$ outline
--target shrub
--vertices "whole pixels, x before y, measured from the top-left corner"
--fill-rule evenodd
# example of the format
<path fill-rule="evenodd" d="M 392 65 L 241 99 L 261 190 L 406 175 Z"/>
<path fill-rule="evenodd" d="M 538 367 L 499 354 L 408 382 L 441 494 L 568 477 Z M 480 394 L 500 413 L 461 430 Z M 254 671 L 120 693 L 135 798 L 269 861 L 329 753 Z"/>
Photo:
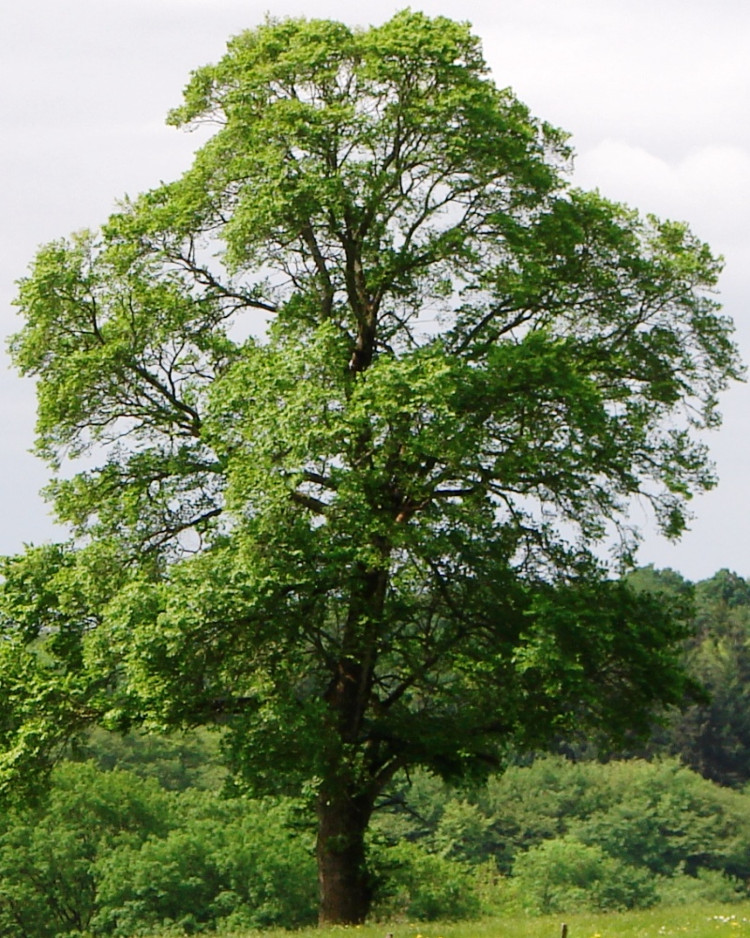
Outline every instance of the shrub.
<path fill-rule="evenodd" d="M 480 903 L 471 876 L 463 865 L 434 853 L 429 853 L 417 845 L 406 842 L 374 853 L 372 866 L 377 872 L 378 883 L 372 915 L 377 919 L 402 919 L 422 921 L 466 919 L 477 916 L 480 911 Z"/>
<path fill-rule="evenodd" d="M 656 902 L 657 896 L 653 878 L 645 871 L 634 868 L 606 855 L 600 847 L 584 844 L 572 838 L 566 837 L 547 841 L 518 856 L 513 871 L 512 887 L 525 911 L 544 914 L 589 909 L 615 910 L 649 906 Z"/>
<path fill-rule="evenodd" d="M 699 869 L 695 876 L 680 874 L 662 879 L 658 885 L 659 901 L 668 906 L 687 905 L 701 902 L 722 903 L 735 903 L 748 899 L 748 889 L 742 881 L 717 870 Z"/>

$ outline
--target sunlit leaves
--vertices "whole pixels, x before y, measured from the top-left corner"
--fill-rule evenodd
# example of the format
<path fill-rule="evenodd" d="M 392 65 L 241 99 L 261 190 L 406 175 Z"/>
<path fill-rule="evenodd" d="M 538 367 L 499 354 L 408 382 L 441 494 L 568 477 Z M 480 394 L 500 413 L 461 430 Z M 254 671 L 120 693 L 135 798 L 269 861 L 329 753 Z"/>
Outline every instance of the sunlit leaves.
<path fill-rule="evenodd" d="M 637 537 L 628 524 L 634 499 L 648 502 L 669 537 L 684 530 L 689 498 L 715 481 L 699 430 L 717 425 L 717 396 L 741 371 L 730 328 L 712 297 L 721 264 L 683 224 L 665 223 L 567 185 L 567 139 L 489 79 L 478 42 L 466 25 L 404 10 L 382 26 L 363 31 L 321 20 L 270 20 L 234 39 L 219 63 L 194 72 L 173 124 L 213 123 L 217 130 L 181 178 L 124 203 L 101 230 L 43 247 L 18 291 L 24 326 L 10 345 L 18 368 L 38 382 L 37 448 L 56 474 L 47 491 L 60 520 L 71 526 L 71 545 L 10 561 L 4 597 L 8 746 L 21 745 L 28 765 L 82 719 L 116 728 L 226 723 L 232 760 L 250 786 L 318 791 L 323 813 L 359 805 L 360 842 L 375 796 L 398 770 L 416 763 L 450 777 L 500 764 L 509 746 L 542 745 L 551 736 L 583 727 L 617 736 L 645 728 L 652 703 L 676 703 L 692 689 L 672 655 L 683 634 L 680 616 L 609 582 L 602 554 L 614 543 L 616 564 L 628 566 Z M 33 688 L 34 714 L 21 699 L 24 682 Z"/>

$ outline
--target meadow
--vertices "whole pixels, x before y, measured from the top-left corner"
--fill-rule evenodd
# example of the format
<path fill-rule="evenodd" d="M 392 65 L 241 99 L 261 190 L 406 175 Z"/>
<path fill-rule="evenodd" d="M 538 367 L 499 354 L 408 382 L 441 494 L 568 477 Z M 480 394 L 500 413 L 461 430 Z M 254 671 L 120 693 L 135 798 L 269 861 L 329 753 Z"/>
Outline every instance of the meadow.
<path fill-rule="evenodd" d="M 730 907 L 714 903 L 701 903 L 687 906 L 669 907 L 623 912 L 605 912 L 558 916 L 518 916 L 488 919 L 475 922 L 452 922 L 420 924 L 404 923 L 394 925 L 375 923 L 362 926 L 306 929 L 293 932 L 277 930 L 220 934 L 217 938 L 288 938 L 292 935 L 296 938 L 383 938 L 391 935 L 395 938 L 561 938 L 563 925 L 567 925 L 567 938 L 663 938 L 667 936 L 698 938 L 745 938 L 750 935 L 750 903 L 742 903 Z"/>

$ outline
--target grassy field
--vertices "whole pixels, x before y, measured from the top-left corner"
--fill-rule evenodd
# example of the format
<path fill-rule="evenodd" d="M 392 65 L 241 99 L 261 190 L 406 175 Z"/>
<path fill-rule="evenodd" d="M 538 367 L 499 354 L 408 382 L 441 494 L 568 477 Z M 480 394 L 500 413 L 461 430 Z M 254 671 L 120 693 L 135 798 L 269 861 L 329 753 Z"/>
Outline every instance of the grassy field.
<path fill-rule="evenodd" d="M 750 903 L 730 905 L 706 904 L 623 913 L 601 913 L 548 917 L 517 917 L 487 920 L 482 922 L 366 925 L 348 928 L 312 929 L 293 933 L 294 938 L 380 938 L 392 934 L 394 938 L 561 938 L 563 921 L 567 926 L 567 938 L 660 938 L 666 936 L 703 938 L 750 938 Z M 261 933 L 263 938 L 290 938 L 290 932 L 270 931 Z M 245 934 L 224 935 L 219 938 L 256 938 Z"/>

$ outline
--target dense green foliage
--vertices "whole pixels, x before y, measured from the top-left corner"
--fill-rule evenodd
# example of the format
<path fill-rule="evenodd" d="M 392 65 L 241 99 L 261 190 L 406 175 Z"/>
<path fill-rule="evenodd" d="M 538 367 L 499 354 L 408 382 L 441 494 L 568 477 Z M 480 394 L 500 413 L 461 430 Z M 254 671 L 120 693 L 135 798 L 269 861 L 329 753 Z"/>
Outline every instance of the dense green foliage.
<path fill-rule="evenodd" d="M 202 790 L 218 790 L 227 780 L 227 769 L 222 763 L 220 732 L 202 730 L 170 735 L 140 734 L 120 735 L 93 728 L 82 738 L 77 740 L 68 755 L 78 761 L 92 761 L 99 769 L 108 770 L 116 768 L 129 771 L 141 778 L 158 780 L 160 787 L 181 792 L 190 788 Z"/>
<path fill-rule="evenodd" d="M 732 901 L 746 895 L 745 884 L 750 876 L 750 796 L 716 786 L 675 762 L 571 763 L 557 756 L 538 759 L 531 766 L 510 768 L 473 797 L 451 795 L 437 780 L 422 776 L 404 796 L 404 809 L 378 819 L 376 828 L 385 843 L 408 842 L 453 863 L 456 883 L 471 870 L 475 899 L 484 913 L 523 909 L 538 913 L 593 908 L 645 907 L 661 900 L 675 902 L 704 898 Z M 407 903 L 400 911 L 413 915 Z M 438 914 L 449 918 L 448 908 Z M 450 879 L 443 876 L 443 889 Z"/>
<path fill-rule="evenodd" d="M 677 755 L 687 764 L 706 777 L 726 785 L 741 787 L 750 782 L 750 582 L 727 570 L 721 570 L 711 578 L 693 585 L 673 571 L 658 571 L 648 568 L 637 571 L 630 579 L 635 586 L 672 598 L 691 599 L 694 606 L 693 623 L 685 650 L 686 663 L 692 674 L 708 691 L 709 699 L 701 704 L 697 702 L 680 713 L 671 714 L 665 725 L 656 729 L 651 743 L 643 752 L 648 755 L 657 752 Z"/>
<path fill-rule="evenodd" d="M 685 605 L 630 588 L 599 560 L 604 542 L 615 541 L 618 563 L 630 564 L 635 540 L 628 522 L 632 498 L 649 504 L 666 536 L 682 533 L 689 498 L 715 481 L 699 431 L 718 425 L 717 396 L 741 371 L 730 328 L 713 297 L 721 263 L 684 225 L 659 220 L 570 187 L 567 138 L 490 81 L 477 39 L 466 25 L 405 10 L 381 26 L 359 31 L 328 21 L 272 20 L 233 39 L 220 63 L 195 71 L 170 121 L 179 125 L 213 122 L 217 130 L 182 177 L 125 203 L 101 229 L 43 246 L 18 291 L 24 325 L 11 344 L 15 363 L 38 383 L 37 449 L 55 473 L 47 494 L 71 539 L 6 560 L 0 604 L 0 784 L 14 793 L 34 787 L 57 753 L 94 723 L 118 731 L 221 724 L 232 768 L 249 792 L 305 798 L 316 812 L 322 921 L 361 922 L 374 895 L 364 844 L 375 806 L 398 775 L 420 767 L 443 778 L 483 777 L 516 754 L 578 731 L 624 740 L 649 728 L 653 706 L 680 704 L 694 689 L 677 656 L 686 632 Z M 595 855 L 578 846 L 582 869 Z M 404 855 L 404 868 L 428 862 Z"/>
<path fill-rule="evenodd" d="M 290 816 L 291 806 L 219 797 L 216 792 L 193 789 L 177 793 L 160 788 L 155 782 L 121 770 L 102 772 L 90 764 L 65 763 L 55 770 L 49 798 L 35 808 L 11 811 L 0 822 L 0 933 L 7 938 L 54 938 L 82 933 L 124 938 L 173 927 L 180 933 L 230 927 L 253 929 L 276 925 L 290 928 L 314 922 L 318 906 L 311 831 L 299 832 Z"/>
<path fill-rule="evenodd" d="M 536 914 L 625 909 L 700 901 L 733 902 L 746 898 L 750 870 L 750 795 L 717 786 L 673 762 L 574 763 L 547 756 L 528 766 L 516 766 L 475 793 L 451 790 L 434 777 L 418 773 L 407 788 L 393 791 L 373 823 L 369 849 L 376 882 L 373 917 L 387 922 L 451 920 L 530 912 Z M 129 740 L 133 771 L 98 769 L 93 762 L 65 762 L 54 771 L 49 798 L 32 808 L 13 810 L 0 819 L 0 931 L 8 938 L 67 938 L 84 933 L 95 938 L 298 927 L 315 922 L 317 901 L 312 829 L 299 806 L 289 801 L 223 797 L 218 790 L 190 787 L 178 791 L 158 786 L 153 740 Z M 171 785 L 175 755 L 205 751 L 200 739 L 160 743 L 166 779 Z M 89 748 L 104 763 L 121 744 L 99 736 Z"/>

